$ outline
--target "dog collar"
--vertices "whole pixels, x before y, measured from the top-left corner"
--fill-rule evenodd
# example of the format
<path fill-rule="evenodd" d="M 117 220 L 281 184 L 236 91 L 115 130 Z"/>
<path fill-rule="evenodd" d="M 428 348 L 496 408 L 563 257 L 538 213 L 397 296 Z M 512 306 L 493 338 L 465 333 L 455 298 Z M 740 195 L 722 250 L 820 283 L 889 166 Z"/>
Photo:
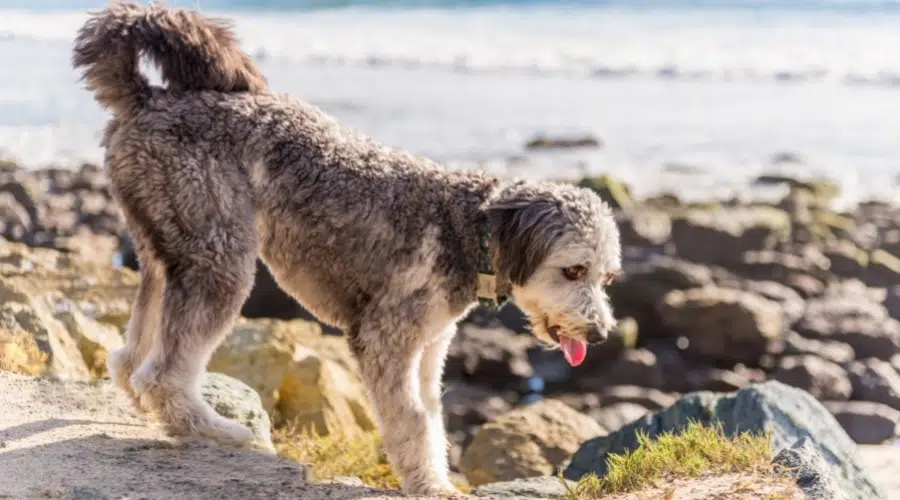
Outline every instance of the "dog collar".
<path fill-rule="evenodd" d="M 509 298 L 505 295 L 498 293 L 496 282 L 496 274 L 493 268 L 491 261 L 489 245 L 490 239 L 490 228 L 488 224 L 484 223 L 481 228 L 479 236 L 478 261 L 478 269 L 476 295 L 481 306 L 492 309 L 500 308 Z"/>

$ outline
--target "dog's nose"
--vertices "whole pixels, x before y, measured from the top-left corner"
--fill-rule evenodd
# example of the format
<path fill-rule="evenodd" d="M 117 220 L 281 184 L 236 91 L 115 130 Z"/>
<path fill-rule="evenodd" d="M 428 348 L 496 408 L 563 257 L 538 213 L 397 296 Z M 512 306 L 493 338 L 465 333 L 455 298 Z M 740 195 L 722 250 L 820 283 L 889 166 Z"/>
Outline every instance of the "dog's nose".
<path fill-rule="evenodd" d="M 607 340 L 608 336 L 607 331 L 598 324 L 594 324 L 590 325 L 587 331 L 587 339 L 588 343 L 592 344 L 596 344 L 601 343 Z"/>

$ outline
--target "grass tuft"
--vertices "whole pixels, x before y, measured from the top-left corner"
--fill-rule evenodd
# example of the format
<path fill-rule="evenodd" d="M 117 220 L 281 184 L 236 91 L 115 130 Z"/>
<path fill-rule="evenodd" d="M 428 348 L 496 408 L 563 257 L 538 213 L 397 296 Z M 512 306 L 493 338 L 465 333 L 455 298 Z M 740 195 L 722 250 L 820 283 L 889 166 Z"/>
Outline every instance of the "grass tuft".
<path fill-rule="evenodd" d="M 598 499 L 605 495 L 631 492 L 654 486 L 660 479 L 694 478 L 710 474 L 723 474 L 749 472 L 774 474 L 771 462 L 771 440 L 768 434 L 743 433 L 733 437 L 726 436 L 720 424 L 710 427 L 692 422 L 680 433 L 662 433 L 655 439 L 651 439 L 644 433 L 638 433 L 638 448 L 620 455 L 614 454 L 607 459 L 607 475 L 602 478 L 589 474 L 580 479 L 575 485 L 566 485 L 566 493 L 562 500 L 587 500 Z"/>
<path fill-rule="evenodd" d="M 288 426 L 273 431 L 273 440 L 279 457 L 312 465 L 316 480 L 326 480 L 343 476 L 359 477 L 368 486 L 389 489 L 399 489 L 399 481 L 393 473 L 381 448 L 381 440 L 377 432 L 372 431 L 353 435 L 338 433 L 321 435 L 311 428 L 299 428 L 295 426 Z"/>

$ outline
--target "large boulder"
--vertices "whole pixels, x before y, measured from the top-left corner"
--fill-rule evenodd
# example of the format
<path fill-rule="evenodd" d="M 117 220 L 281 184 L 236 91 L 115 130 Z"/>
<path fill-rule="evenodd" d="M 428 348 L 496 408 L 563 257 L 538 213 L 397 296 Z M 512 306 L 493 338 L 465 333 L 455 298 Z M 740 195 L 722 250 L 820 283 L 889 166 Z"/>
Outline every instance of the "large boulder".
<path fill-rule="evenodd" d="M 90 371 L 79 349 L 78 344 L 64 325 L 55 319 L 45 300 L 36 299 L 25 302 L 0 302 L 0 325 L 9 341 L 4 348 L 6 361 L 3 363 L 18 373 L 33 375 L 50 375 L 63 380 L 85 381 L 91 379 Z"/>
<path fill-rule="evenodd" d="M 544 400 L 514 410 L 481 427 L 475 435 L 473 441 L 465 450 L 460 461 L 460 470 L 473 486 L 528 477 L 552 475 L 556 470 L 578 447 L 583 442 L 606 432 L 589 417 L 576 411 L 557 400 Z"/>
<path fill-rule="evenodd" d="M 735 435 L 742 432 L 770 432 L 773 452 L 777 454 L 794 445 L 801 437 L 809 437 L 827 462 L 840 488 L 850 500 L 863 500 L 886 499 L 886 494 L 872 480 L 860 462 L 856 445 L 825 407 L 809 394 L 776 381 L 770 381 L 762 384 L 755 384 L 735 393 L 696 392 L 684 396 L 674 405 L 666 409 L 643 417 L 613 433 L 592 439 L 584 443 L 573 456 L 564 473 L 566 478 L 576 479 L 592 471 L 601 476 L 607 471 L 607 460 L 610 454 L 620 454 L 638 447 L 637 435 L 640 431 L 653 438 L 664 432 L 680 432 L 692 421 L 707 425 L 719 423 L 727 435 Z"/>
<path fill-rule="evenodd" d="M 761 356 L 779 347 L 785 328 L 783 313 L 778 305 L 755 294 L 737 290 L 705 287 L 682 291 L 673 291 L 665 296 L 659 307 L 660 314 L 665 329 L 671 336 L 684 337 L 687 341 L 686 352 L 708 358 L 753 364 L 758 363 Z"/>
<path fill-rule="evenodd" d="M 208 371 L 224 373 L 243 381 L 259 393 L 263 406 L 276 423 L 290 423 L 303 428 L 311 427 L 321 434 L 327 434 L 339 428 L 341 432 L 350 433 L 375 429 L 364 390 L 356 374 L 356 366 L 344 339 L 323 334 L 318 324 L 299 320 L 288 321 L 272 320 L 241 320 L 214 353 L 208 365 Z"/>
<path fill-rule="evenodd" d="M 799 356 L 786 356 L 780 359 L 772 378 L 788 385 L 805 390 L 819 400 L 847 400 L 851 397 L 852 389 L 850 380 L 846 372 L 838 365 L 813 355 L 803 355 Z"/>

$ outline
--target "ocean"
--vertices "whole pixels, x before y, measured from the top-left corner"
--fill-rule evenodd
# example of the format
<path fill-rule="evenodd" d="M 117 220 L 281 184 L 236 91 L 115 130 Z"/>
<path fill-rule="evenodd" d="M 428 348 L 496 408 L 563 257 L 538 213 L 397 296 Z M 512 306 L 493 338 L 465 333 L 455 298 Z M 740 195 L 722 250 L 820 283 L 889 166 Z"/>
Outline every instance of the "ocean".
<path fill-rule="evenodd" d="M 765 195 L 751 188 L 751 180 L 762 173 L 829 178 L 841 183 L 844 203 L 874 198 L 892 201 L 900 200 L 900 0 L 694 0 L 576 1 L 554 0 L 484 1 L 410 0 L 403 1 L 169 0 L 168 5 L 193 7 L 232 19 L 244 48 L 257 60 L 275 90 L 309 101 L 379 141 L 436 159 L 451 168 L 477 168 L 508 177 L 522 176 L 555 179 L 607 173 L 626 179 L 639 195 L 668 191 L 689 198 Z M 99 136 L 107 115 L 81 87 L 69 62 L 72 38 L 90 10 L 104 7 L 104 0 L 0 0 L 0 153 L 31 168 L 101 161 Z M 604 147 L 560 153 L 527 151 L 523 145 L 536 135 L 579 136 L 588 134 L 601 138 Z M 774 161 L 787 153 L 800 161 Z"/>

